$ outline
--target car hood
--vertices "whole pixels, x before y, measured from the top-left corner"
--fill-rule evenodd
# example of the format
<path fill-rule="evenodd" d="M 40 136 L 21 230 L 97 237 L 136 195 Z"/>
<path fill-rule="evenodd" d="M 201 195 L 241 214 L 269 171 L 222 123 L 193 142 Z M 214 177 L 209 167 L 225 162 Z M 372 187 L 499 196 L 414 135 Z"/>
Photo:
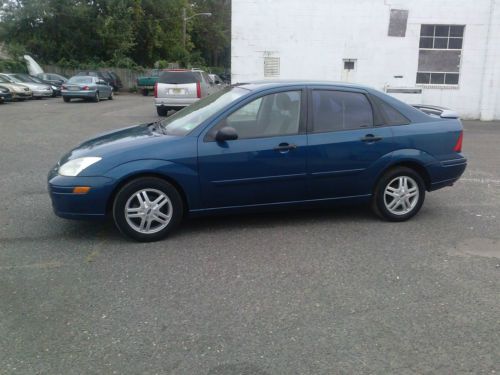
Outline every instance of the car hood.
<path fill-rule="evenodd" d="M 50 86 L 45 84 L 41 84 L 28 82 L 23 82 L 22 85 L 24 85 L 28 87 L 33 90 L 45 90 L 50 89 Z"/>
<path fill-rule="evenodd" d="M 0 85 L 5 87 L 12 91 L 13 92 L 28 92 L 32 90 L 28 87 L 21 84 L 5 83 L 1 82 Z M 28 90 L 25 89 L 27 88 Z"/>

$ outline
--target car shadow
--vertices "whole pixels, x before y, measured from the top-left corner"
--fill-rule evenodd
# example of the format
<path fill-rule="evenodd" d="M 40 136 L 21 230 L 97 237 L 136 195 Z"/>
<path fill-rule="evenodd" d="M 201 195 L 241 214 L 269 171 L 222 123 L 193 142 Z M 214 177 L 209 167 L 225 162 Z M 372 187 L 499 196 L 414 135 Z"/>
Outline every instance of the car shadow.
<path fill-rule="evenodd" d="M 323 224 L 327 222 L 332 224 L 342 222 L 370 223 L 379 219 L 365 206 L 355 206 L 345 207 L 341 206 L 330 208 L 307 208 L 237 214 L 219 214 L 196 217 L 187 217 L 176 231 L 170 234 L 168 238 L 177 239 L 187 236 L 211 233 L 256 230 L 264 228 L 283 227 L 293 228 L 314 223 Z M 100 240 L 108 242 L 122 242 L 127 240 L 115 226 L 112 219 L 102 221 L 68 221 L 64 220 L 62 228 L 64 232 L 63 237 L 71 237 L 71 239 Z M 136 241 L 130 240 L 133 244 Z"/>

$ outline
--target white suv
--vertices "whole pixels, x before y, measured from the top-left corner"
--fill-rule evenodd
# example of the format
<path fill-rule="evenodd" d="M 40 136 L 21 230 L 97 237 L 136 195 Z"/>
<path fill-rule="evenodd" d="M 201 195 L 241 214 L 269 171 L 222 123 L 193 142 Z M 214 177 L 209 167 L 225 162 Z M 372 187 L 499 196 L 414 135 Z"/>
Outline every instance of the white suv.
<path fill-rule="evenodd" d="M 166 116 L 169 110 L 178 110 L 190 105 L 199 100 L 221 89 L 217 85 L 213 84 L 206 72 L 199 70 L 190 70 L 176 69 L 162 72 L 154 88 L 154 99 L 157 112 L 159 116 Z"/>

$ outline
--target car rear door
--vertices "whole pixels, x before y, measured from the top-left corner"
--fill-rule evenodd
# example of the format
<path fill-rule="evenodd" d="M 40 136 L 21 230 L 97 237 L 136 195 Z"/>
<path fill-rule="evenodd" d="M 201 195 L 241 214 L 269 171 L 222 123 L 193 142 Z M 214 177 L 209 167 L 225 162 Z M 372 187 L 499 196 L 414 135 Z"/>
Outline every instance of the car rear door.
<path fill-rule="evenodd" d="M 306 194 L 306 142 L 305 125 L 306 119 L 305 90 L 301 87 L 269 93 L 245 102 L 238 108 L 229 113 L 215 125 L 200 136 L 198 143 L 199 173 L 201 192 L 205 208 L 247 206 L 303 200 Z M 234 128 L 238 134 L 238 139 L 229 141 L 219 142 L 214 139 L 218 130 L 228 126 Z"/>
<path fill-rule="evenodd" d="M 310 199 L 322 199 L 371 195 L 373 181 L 377 174 L 389 160 L 385 157 L 394 149 L 391 127 L 376 126 L 376 111 L 367 93 L 362 90 L 340 88 L 313 87 L 309 91 L 308 144 L 308 191 Z"/>

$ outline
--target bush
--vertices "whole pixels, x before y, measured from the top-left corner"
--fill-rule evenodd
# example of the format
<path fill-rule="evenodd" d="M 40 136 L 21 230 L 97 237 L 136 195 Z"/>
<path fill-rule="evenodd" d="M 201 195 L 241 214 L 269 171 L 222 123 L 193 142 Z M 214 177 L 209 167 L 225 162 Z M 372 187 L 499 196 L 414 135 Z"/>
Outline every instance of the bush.
<path fill-rule="evenodd" d="M 19 73 L 27 73 L 27 68 L 25 63 L 20 61 L 8 59 L 9 60 L 0 60 L 0 72 Z"/>

